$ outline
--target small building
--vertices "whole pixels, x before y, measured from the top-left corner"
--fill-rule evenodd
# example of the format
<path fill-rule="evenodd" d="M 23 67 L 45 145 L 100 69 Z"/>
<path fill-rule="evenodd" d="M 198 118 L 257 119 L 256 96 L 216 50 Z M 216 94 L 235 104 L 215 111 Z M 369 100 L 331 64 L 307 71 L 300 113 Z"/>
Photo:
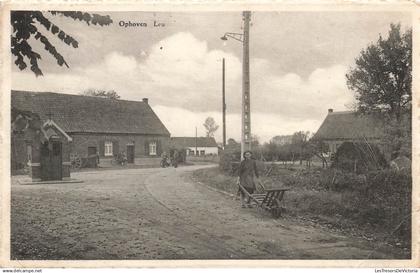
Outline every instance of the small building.
<path fill-rule="evenodd" d="M 101 165 L 110 163 L 114 156 L 120 153 L 125 153 L 129 163 L 133 163 L 137 160 L 147 158 L 154 158 L 158 159 L 163 151 L 167 150 L 170 138 L 170 133 L 151 108 L 146 97 L 141 101 L 118 100 L 106 98 L 43 92 L 12 91 L 11 102 L 12 108 L 30 112 L 39 116 L 41 124 L 51 121 L 48 125 L 54 124 L 61 138 L 64 134 L 73 140 L 69 144 L 69 153 L 84 158 L 95 155 L 99 156 Z"/>
<path fill-rule="evenodd" d="M 218 155 L 219 151 L 219 148 L 214 138 L 212 137 L 171 137 L 171 147 L 179 149 L 185 149 L 187 156 L 199 156 L 214 155 Z"/>
<path fill-rule="evenodd" d="M 318 130 L 312 138 L 314 140 L 318 140 L 322 141 L 328 145 L 328 156 L 334 155 L 341 144 L 345 142 L 358 143 L 365 143 L 376 144 L 382 151 L 386 148 L 382 146 L 382 142 L 384 131 L 384 127 L 381 121 L 370 115 L 360 115 L 352 111 L 346 111 L 334 112 L 333 109 L 329 109 L 325 119 Z"/>
<path fill-rule="evenodd" d="M 51 119 L 42 122 L 38 115 L 31 112 L 18 110 L 12 107 L 11 142 L 11 158 L 12 172 L 17 169 L 22 168 L 27 168 L 29 176 L 31 177 L 33 182 L 57 180 L 66 180 L 70 179 L 70 153 L 69 148 L 72 138 L 67 134 Z"/>

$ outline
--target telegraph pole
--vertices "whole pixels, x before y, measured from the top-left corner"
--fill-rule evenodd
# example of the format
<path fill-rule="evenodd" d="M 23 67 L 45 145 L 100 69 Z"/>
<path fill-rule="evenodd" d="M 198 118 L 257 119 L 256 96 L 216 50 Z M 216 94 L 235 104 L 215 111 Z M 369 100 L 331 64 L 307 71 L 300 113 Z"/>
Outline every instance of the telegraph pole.
<path fill-rule="evenodd" d="M 195 127 L 195 155 L 198 156 L 198 155 L 197 152 L 198 154 L 197 139 L 197 127 Z"/>
<path fill-rule="evenodd" d="M 249 25 L 250 21 L 251 13 L 250 11 L 244 11 L 243 14 L 244 25 L 243 42 L 243 70 L 242 93 L 242 124 L 241 147 L 241 157 L 243 160 L 243 153 L 248 150 L 251 150 L 251 122 L 250 99 L 250 78 L 249 55 Z"/>
<path fill-rule="evenodd" d="M 246 151 L 251 150 L 251 124 L 250 91 L 250 78 L 249 55 L 249 28 L 251 17 L 251 11 L 243 11 L 244 30 L 243 33 L 239 33 L 227 32 L 221 38 L 224 42 L 229 38 L 235 39 L 243 44 L 243 66 L 242 70 L 243 74 L 242 83 L 242 116 L 241 141 L 241 159 L 243 159 L 243 153 Z"/>
<path fill-rule="evenodd" d="M 222 101 L 223 119 L 223 141 L 222 146 L 224 151 L 226 144 L 226 109 L 225 90 L 225 58 L 223 58 L 222 65 Z"/>

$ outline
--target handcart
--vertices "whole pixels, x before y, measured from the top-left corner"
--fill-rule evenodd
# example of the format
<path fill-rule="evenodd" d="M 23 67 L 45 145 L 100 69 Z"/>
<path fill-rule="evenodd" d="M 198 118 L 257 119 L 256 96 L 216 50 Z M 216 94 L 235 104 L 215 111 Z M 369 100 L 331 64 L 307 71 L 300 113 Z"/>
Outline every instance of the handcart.
<path fill-rule="evenodd" d="M 275 219 L 281 216 L 282 211 L 285 208 L 281 206 L 281 202 L 284 198 L 285 192 L 289 190 L 288 188 L 275 188 L 265 189 L 263 185 L 260 184 L 263 189 L 264 189 L 264 193 L 260 193 L 250 194 L 243 186 L 239 184 L 240 189 L 254 202 L 257 204 L 257 207 L 265 210 L 270 212 Z"/>

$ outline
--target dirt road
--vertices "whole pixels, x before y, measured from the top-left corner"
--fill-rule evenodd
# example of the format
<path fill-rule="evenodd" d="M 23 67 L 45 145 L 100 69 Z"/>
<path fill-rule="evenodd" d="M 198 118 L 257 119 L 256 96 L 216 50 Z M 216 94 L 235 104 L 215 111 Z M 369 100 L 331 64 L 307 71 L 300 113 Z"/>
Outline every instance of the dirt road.
<path fill-rule="evenodd" d="M 201 166 L 191 166 L 175 169 L 137 169 L 74 173 L 72 177 L 83 180 L 83 184 L 59 184 L 21 185 L 12 180 L 12 259 L 341 259 L 398 258 L 400 254 L 395 248 L 375 248 L 371 242 L 347 237 L 329 230 L 303 223 L 286 216 L 277 220 L 272 219 L 269 215 L 258 213 L 256 209 L 241 209 L 239 202 L 228 196 L 212 190 L 191 180 L 190 173 Z"/>

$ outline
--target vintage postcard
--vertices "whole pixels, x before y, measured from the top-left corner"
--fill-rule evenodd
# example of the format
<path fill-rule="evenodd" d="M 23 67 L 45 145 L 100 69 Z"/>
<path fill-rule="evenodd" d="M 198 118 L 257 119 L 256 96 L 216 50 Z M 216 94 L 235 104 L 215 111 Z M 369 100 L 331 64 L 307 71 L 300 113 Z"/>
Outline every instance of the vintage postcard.
<path fill-rule="evenodd" d="M 6 1 L 1 7 L 2 46 L 1 135 L 2 149 L 1 218 L 1 267 L 29 267 L 287 266 L 419 267 L 418 229 L 419 119 L 418 76 L 419 52 L 418 47 L 419 11 L 415 3 L 334 3 L 312 4 L 278 3 L 272 4 L 206 2 L 105 4 L 34 3 L 30 6 Z"/>

